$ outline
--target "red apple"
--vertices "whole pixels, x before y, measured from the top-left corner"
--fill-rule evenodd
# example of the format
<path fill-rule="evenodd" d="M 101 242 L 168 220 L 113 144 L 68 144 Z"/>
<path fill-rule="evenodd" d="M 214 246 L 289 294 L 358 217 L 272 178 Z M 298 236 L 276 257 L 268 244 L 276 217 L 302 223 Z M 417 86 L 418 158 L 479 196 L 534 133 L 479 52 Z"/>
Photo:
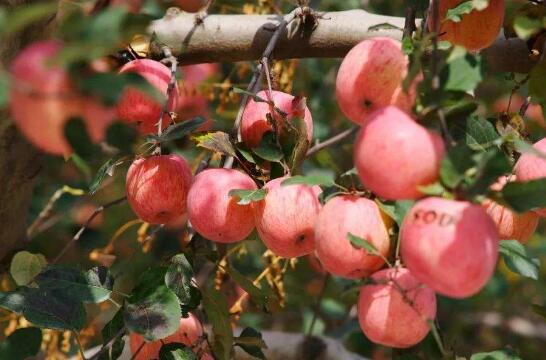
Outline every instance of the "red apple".
<path fill-rule="evenodd" d="M 390 105 L 395 105 L 405 112 L 410 113 L 414 104 L 416 95 L 416 86 L 421 77 L 417 77 L 406 93 L 403 89 L 401 84 L 408 74 L 408 57 L 402 53 L 400 42 L 389 38 L 378 37 L 362 41 L 351 50 L 344 59 L 338 73 L 336 83 L 336 96 L 340 109 L 353 122 L 362 125 L 371 113 L 380 108 Z"/>
<path fill-rule="evenodd" d="M 490 0 L 486 8 L 481 10 L 476 9 L 467 14 L 462 15 L 461 22 L 456 22 L 449 20 L 445 20 L 448 10 L 452 9 L 461 4 L 465 0 L 442 0 L 437 2 L 439 3 L 439 25 L 434 20 L 434 10 L 431 5 L 428 16 L 429 20 L 429 30 L 437 32 L 440 36 L 440 39 L 448 41 L 453 44 L 462 46 L 469 50 L 474 51 L 480 50 L 487 47 L 493 43 L 498 36 L 503 25 L 505 7 L 504 0 Z"/>
<path fill-rule="evenodd" d="M 10 70 L 12 78 L 10 93 L 10 107 L 11 115 L 18 128 L 29 141 L 39 149 L 54 155 L 67 155 L 72 151 L 64 136 L 64 127 L 68 118 L 78 115 L 78 97 L 68 74 L 66 70 L 58 65 L 54 64 L 54 59 L 62 49 L 62 45 L 54 41 L 43 41 L 33 43 L 21 51 L 13 61 Z"/>
<path fill-rule="evenodd" d="M 384 265 L 384 260 L 379 256 L 372 255 L 363 249 L 353 246 L 348 237 L 349 233 L 365 240 L 375 247 L 379 253 L 385 257 L 389 256 L 390 246 L 390 240 L 387 228 L 377 204 L 373 201 L 368 199 L 350 195 L 345 195 L 331 198 L 320 211 L 315 227 L 315 242 L 317 255 L 326 271 L 342 277 L 355 279 L 366 277 Z"/>
<path fill-rule="evenodd" d="M 228 195 L 231 190 L 249 190 L 256 189 L 256 184 L 249 176 L 239 171 L 231 169 L 207 169 L 197 175 L 188 195 L 188 214 L 190 222 L 197 233 L 210 240 L 222 243 L 231 243 L 243 240 L 254 230 L 254 220 L 251 205 L 238 205 L 239 198 Z"/>
<path fill-rule="evenodd" d="M 127 173 L 126 188 L 127 197 L 133 211 L 143 220 L 151 224 L 165 224 L 174 221 L 185 213 L 187 196 L 192 181 L 191 171 L 185 159 L 175 155 L 163 155 L 138 159 L 133 162 Z"/>
<path fill-rule="evenodd" d="M 401 243 L 401 256 L 404 263 L 416 278 L 437 292 L 446 296 L 457 298 L 463 298 L 471 296 L 479 292 L 492 276 L 497 262 L 499 243 L 499 236 L 495 225 L 490 217 L 482 207 L 465 201 L 457 201 L 434 197 L 430 197 L 417 202 L 408 213 L 403 222 L 400 233 Z"/>
<path fill-rule="evenodd" d="M 515 173 L 518 180 L 523 182 L 528 181 L 546 178 L 546 158 L 546 138 L 544 138 L 533 145 L 534 149 L 542 153 L 544 157 L 539 157 L 531 153 L 525 153 L 520 157 L 515 166 Z M 541 216 L 546 218 L 546 208 L 535 210 Z"/>
<path fill-rule="evenodd" d="M 275 255 L 287 258 L 297 257 L 309 254 L 314 250 L 315 244 L 314 228 L 321 206 L 318 197 L 321 192 L 320 187 L 316 186 L 311 187 L 303 184 L 282 186 L 281 184 L 287 177 L 270 180 L 265 186 L 267 194 L 263 200 L 253 203 L 254 216 L 257 232 L 264 243 Z"/>
<path fill-rule="evenodd" d="M 404 112 L 393 106 L 389 106 L 380 109 L 370 115 L 366 123 L 361 130 L 354 147 L 354 161 L 360 178 L 365 186 L 371 191 L 380 197 L 391 200 L 406 199 L 415 199 L 423 196 L 419 189 L 420 186 L 424 186 L 435 182 L 439 175 L 440 166 L 444 153 L 444 144 L 442 139 L 437 133 L 430 131 L 418 124 Z"/>
<path fill-rule="evenodd" d="M 243 142 L 250 147 L 255 147 L 259 145 L 265 132 L 272 131 L 272 128 L 267 119 L 267 114 L 271 113 L 270 106 L 263 102 L 256 102 L 250 98 L 245 108 L 241 123 L 241 134 Z M 303 118 L 306 126 L 307 136 L 311 143 L 313 135 L 313 125 L 311 113 L 306 105 L 302 111 L 303 100 L 282 92 L 276 91 L 271 91 L 271 99 L 269 98 L 268 91 L 260 91 L 257 96 L 266 100 L 272 100 L 276 107 L 287 114 L 287 120 L 290 121 L 296 117 Z M 278 112 L 274 111 L 273 119 L 279 123 L 278 128 L 281 128 L 283 117 Z"/>
<path fill-rule="evenodd" d="M 179 329 L 173 334 L 164 339 L 150 342 L 145 342 L 144 338 L 140 335 L 132 332 L 129 337 L 131 353 L 135 354 L 142 345 L 142 348 L 138 354 L 133 360 L 145 360 L 158 359 L 160 350 L 163 344 L 180 343 L 190 347 L 196 344 L 199 338 L 203 336 L 203 328 L 196 316 L 190 313 L 188 318 L 181 318 Z"/>
<path fill-rule="evenodd" d="M 364 285 L 361 289 L 358 304 L 358 315 L 360 325 L 364 333 L 372 342 L 393 348 L 405 348 L 413 346 L 423 340 L 430 330 L 428 321 L 433 321 L 436 316 L 436 297 L 434 291 L 421 283 L 406 268 L 390 268 L 374 273 L 371 277 L 372 284 Z"/>
<path fill-rule="evenodd" d="M 157 101 L 148 95 L 137 89 L 129 87 L 124 90 L 121 98 L 117 106 L 117 113 L 119 118 L 126 122 L 136 124 L 139 130 L 143 134 L 149 134 L 157 131 L 157 125 L 159 121 L 160 114 L 164 104 Z M 124 73 L 133 72 L 139 74 L 153 86 L 162 94 L 167 94 L 167 90 L 171 77 L 171 73 L 170 69 L 161 63 L 150 59 L 137 59 L 126 64 L 120 69 L 120 73 Z M 172 92 L 168 102 L 167 110 L 171 112 L 176 110 L 179 95 L 177 85 Z M 167 127 L 171 120 L 168 113 L 163 116 L 163 127 Z"/>
<path fill-rule="evenodd" d="M 499 204 L 491 200 L 485 200 L 482 204 L 495 223 L 498 231 L 500 239 L 505 240 L 515 239 L 524 244 L 528 241 L 535 231 L 538 225 L 539 217 L 535 212 L 527 212 L 519 214 L 506 207 Z M 500 191 L 508 181 L 508 177 L 503 176 L 492 186 L 492 190 Z"/>

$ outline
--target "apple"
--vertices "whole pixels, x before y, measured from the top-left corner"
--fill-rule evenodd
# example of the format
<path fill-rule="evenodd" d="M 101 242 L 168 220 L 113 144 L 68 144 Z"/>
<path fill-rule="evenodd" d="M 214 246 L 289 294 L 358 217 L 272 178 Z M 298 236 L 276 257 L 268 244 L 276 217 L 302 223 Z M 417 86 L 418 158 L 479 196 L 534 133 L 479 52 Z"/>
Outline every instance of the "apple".
<path fill-rule="evenodd" d="M 156 132 L 161 111 L 164 105 L 163 102 L 158 102 L 150 96 L 135 88 L 127 87 L 123 92 L 117 106 L 117 114 L 120 119 L 128 123 L 135 124 L 141 134 L 147 134 Z M 126 64 L 120 69 L 119 73 L 135 73 L 141 76 L 146 80 L 162 94 L 166 96 L 168 87 L 171 77 L 171 72 L 169 68 L 161 63 L 150 59 L 137 59 Z M 176 110 L 179 96 L 177 86 L 175 86 L 168 101 L 167 110 L 171 112 Z M 162 126 L 165 128 L 169 125 L 171 120 L 167 112 L 163 118 Z"/>
<path fill-rule="evenodd" d="M 321 192 L 321 187 L 302 184 L 282 186 L 282 182 L 289 178 L 283 177 L 269 181 L 265 186 L 267 194 L 263 200 L 253 203 L 254 216 L 257 232 L 264 243 L 275 255 L 287 258 L 298 257 L 310 254 L 314 249 L 314 228 L 321 206 L 318 196 Z"/>
<path fill-rule="evenodd" d="M 418 188 L 433 183 L 438 179 L 441 162 L 445 152 L 443 140 L 437 133 L 429 130 L 417 123 L 404 112 L 393 106 L 388 106 L 377 110 L 370 116 L 358 135 L 354 149 L 354 162 L 360 178 L 365 187 L 380 197 L 391 200 L 414 199 L 424 196 Z"/>
<path fill-rule="evenodd" d="M 252 190 L 257 188 L 255 183 L 248 175 L 233 169 L 207 169 L 196 176 L 188 195 L 188 218 L 196 232 L 209 240 L 222 243 L 231 243 L 243 240 L 254 230 L 254 220 L 251 205 L 238 205 L 239 198 L 229 195 L 230 190 Z"/>
<path fill-rule="evenodd" d="M 428 322 L 435 320 L 437 307 L 435 294 L 432 289 L 421 283 L 414 277 L 408 269 L 395 267 L 378 271 L 371 276 L 371 284 L 364 285 L 360 291 L 357 310 L 360 326 L 365 335 L 374 343 L 396 348 L 405 348 L 410 347 L 422 341 L 428 333 L 430 329 Z"/>
<path fill-rule="evenodd" d="M 417 279 L 442 295 L 455 298 L 464 298 L 478 293 L 491 277 L 495 269 L 498 255 L 499 243 L 499 234 L 493 221 L 482 207 L 466 201 L 458 201 L 435 197 L 430 197 L 417 202 L 404 218 L 400 233 L 401 249 L 401 258 L 406 266 Z"/>
<path fill-rule="evenodd" d="M 241 134 L 242 140 L 248 147 L 255 147 L 259 145 L 265 132 L 273 130 L 267 119 L 267 115 L 271 113 L 270 107 L 267 103 L 261 102 L 256 102 L 250 98 L 245 107 L 244 113 L 241 122 Z M 266 100 L 272 100 L 277 108 L 287 114 L 287 120 L 291 121 L 296 117 L 302 118 L 306 125 L 307 137 L 310 143 L 313 137 L 313 124 L 311 114 L 303 99 L 278 91 L 272 91 L 269 97 L 269 91 L 259 91 L 256 96 Z M 283 122 L 283 117 L 275 111 L 272 117 L 277 122 L 277 126 L 282 132 Z"/>
<path fill-rule="evenodd" d="M 375 202 L 369 199 L 351 195 L 344 195 L 332 198 L 324 206 L 320 212 L 315 227 L 315 243 L 317 255 L 325 270 L 332 274 L 347 278 L 356 279 L 368 276 L 384 265 L 384 260 L 379 256 L 373 255 L 361 248 L 354 246 L 347 237 L 349 233 L 365 240 L 376 248 L 379 253 L 385 257 L 389 256 L 390 248 L 390 240 L 387 228 L 379 208 Z"/>
<path fill-rule="evenodd" d="M 199 339 L 203 336 L 203 328 L 196 316 L 190 313 L 188 318 L 181 318 L 179 329 L 173 334 L 161 340 L 149 342 L 145 342 L 144 338 L 140 335 L 132 332 L 129 337 L 130 347 L 131 353 L 134 355 L 142 345 L 142 348 L 133 360 L 145 360 L 158 359 L 160 350 L 163 344 L 180 343 L 190 347 L 196 344 Z"/>
<path fill-rule="evenodd" d="M 417 76 L 406 93 L 403 89 L 402 84 L 408 73 L 408 58 L 402 51 L 400 42 L 389 38 L 381 37 L 376 38 L 364 40 L 351 49 L 344 59 L 337 74 L 336 87 L 336 98 L 342 112 L 352 121 L 360 125 L 376 110 L 389 105 L 394 105 L 410 114 L 416 98 L 416 86 L 422 76 Z"/>
<path fill-rule="evenodd" d="M 440 25 L 434 21 L 434 10 L 431 5 L 428 15 L 429 21 L 429 31 L 438 33 L 440 40 L 445 40 L 455 45 L 462 46 L 471 51 L 477 51 L 485 48 L 492 44 L 498 36 L 503 25 L 505 8 L 504 0 L 489 0 L 488 5 L 483 9 L 479 10 L 475 9 L 467 14 L 463 14 L 460 22 L 455 22 L 451 20 L 445 20 L 448 10 L 452 9 L 461 4 L 465 0 L 443 0 L 436 2 L 440 5 L 438 10 Z"/>
<path fill-rule="evenodd" d="M 546 159 L 535 155 L 531 153 L 524 153 L 518 160 L 514 168 L 517 179 L 524 182 L 534 180 L 546 178 Z M 533 148 L 542 153 L 545 158 L 546 156 L 546 138 L 544 138 L 533 145 Z M 541 217 L 546 217 L 546 207 L 541 209 L 535 210 Z"/>
<path fill-rule="evenodd" d="M 186 202 L 192 179 L 191 171 L 185 159 L 176 155 L 160 155 L 135 160 L 131 165 L 128 171 L 126 181 L 126 191 L 129 204 L 135 213 L 143 220 L 151 224 L 164 224 L 172 222 L 180 218 L 186 211 Z"/>

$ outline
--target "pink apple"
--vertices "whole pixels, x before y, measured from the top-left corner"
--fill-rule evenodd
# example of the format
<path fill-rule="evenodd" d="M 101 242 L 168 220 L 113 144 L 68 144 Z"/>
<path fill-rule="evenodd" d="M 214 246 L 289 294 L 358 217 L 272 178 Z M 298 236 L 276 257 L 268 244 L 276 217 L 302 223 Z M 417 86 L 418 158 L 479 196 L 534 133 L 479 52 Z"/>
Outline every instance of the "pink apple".
<path fill-rule="evenodd" d="M 243 240 L 254 230 L 254 220 L 251 205 L 238 205 L 239 198 L 228 195 L 231 190 L 251 190 L 257 188 L 255 183 L 248 175 L 233 169 L 207 169 L 197 175 L 188 195 L 188 212 L 189 220 L 196 232 L 210 240 L 222 243 L 231 243 Z"/>
<path fill-rule="evenodd" d="M 515 173 L 518 180 L 523 182 L 528 181 L 546 178 L 546 159 L 535 155 L 531 153 L 523 153 L 515 165 Z M 544 138 L 533 145 L 534 149 L 540 152 L 546 157 L 546 138 Z M 546 217 L 546 207 L 535 211 L 542 217 Z"/>
<path fill-rule="evenodd" d="M 190 313 L 188 318 L 181 318 L 179 329 L 173 334 L 164 339 L 150 342 L 145 342 L 144 338 L 140 335 L 132 332 L 129 337 L 131 353 L 135 354 L 142 345 L 142 348 L 134 359 L 135 360 L 145 360 L 158 359 L 160 350 L 163 345 L 174 343 L 181 343 L 190 347 L 196 344 L 203 335 L 203 328 L 196 316 Z"/>
<path fill-rule="evenodd" d="M 321 192 L 320 187 L 303 185 L 304 184 L 281 186 L 282 182 L 289 178 L 283 177 L 269 181 L 265 186 L 267 194 L 264 200 L 253 203 L 253 206 L 256 228 L 261 239 L 270 250 L 278 256 L 288 258 L 297 257 L 309 254 L 314 250 L 315 244 L 314 228 L 321 206 L 318 196 Z"/>
<path fill-rule="evenodd" d="M 416 86 L 421 76 L 416 78 L 406 93 L 403 89 L 402 84 L 408 73 L 408 60 L 401 50 L 401 45 L 399 41 L 383 37 L 377 37 L 372 39 L 364 40 L 349 51 L 342 63 L 337 76 L 336 85 L 336 97 L 340 108 L 347 118 L 361 126 L 371 113 L 380 108 L 390 105 L 395 105 L 405 112 L 410 113 L 414 104 L 416 96 Z"/>
<path fill-rule="evenodd" d="M 162 155 L 138 159 L 133 162 L 127 173 L 126 188 L 127 197 L 133 211 L 143 220 L 151 224 L 165 224 L 174 221 L 184 214 L 186 210 L 186 202 L 191 182 L 191 171 L 185 159 L 175 155 Z"/>
<path fill-rule="evenodd" d="M 159 102 L 154 99 L 140 90 L 133 88 L 126 88 L 123 92 L 122 96 L 117 106 L 117 113 L 119 118 L 126 122 L 136 124 L 141 134 L 147 134 L 157 132 L 157 125 L 163 105 L 163 101 Z M 150 59 L 137 59 L 126 64 L 120 69 L 120 73 L 126 73 L 133 72 L 139 74 L 162 94 L 166 96 L 168 87 L 171 77 L 171 72 L 169 68 L 161 63 Z M 176 85 L 169 99 L 167 108 L 169 112 L 175 111 L 177 107 L 178 96 L 178 88 Z M 171 120 L 168 114 L 165 114 L 163 118 L 163 127 L 167 127 Z"/>
<path fill-rule="evenodd" d="M 421 283 L 406 268 L 390 268 L 374 273 L 371 277 L 372 284 L 364 285 L 361 289 L 358 304 L 358 315 L 360 325 L 364 333 L 372 342 L 393 348 L 405 348 L 413 346 L 423 340 L 430 330 L 428 321 L 433 321 L 436 316 L 436 297 L 434 291 Z"/>
<path fill-rule="evenodd" d="M 440 166 L 444 153 L 444 144 L 442 139 L 436 132 L 430 131 L 418 124 L 405 113 L 392 105 L 381 109 L 371 114 L 359 134 L 354 147 L 354 162 L 361 180 L 366 187 L 378 196 L 389 200 L 412 199 L 422 197 L 419 187 L 431 184 L 436 181 L 439 175 Z"/>
<path fill-rule="evenodd" d="M 343 277 L 355 279 L 366 277 L 384 265 L 384 261 L 381 257 L 370 254 L 362 248 L 358 248 L 352 245 L 348 237 L 349 233 L 365 240 L 376 248 L 379 253 L 387 257 L 390 251 L 390 240 L 387 228 L 377 205 L 374 201 L 368 199 L 350 195 L 345 195 L 331 198 L 320 211 L 315 227 L 315 243 L 317 255 L 327 272 Z"/>
<path fill-rule="evenodd" d="M 256 102 L 250 98 L 245 108 L 241 123 L 241 134 L 243 142 L 250 147 L 255 147 L 259 145 L 265 132 L 272 131 L 272 128 L 267 119 L 267 114 L 271 113 L 270 106 L 263 102 Z M 272 100 L 276 107 L 287 114 L 287 120 L 290 121 L 296 117 L 303 118 L 306 126 L 307 136 L 311 143 L 313 135 L 313 124 L 311 114 L 307 106 L 301 109 L 303 103 L 302 99 L 296 98 L 292 95 L 277 91 L 271 91 L 271 99 L 268 97 L 268 91 L 261 91 L 256 95 L 264 100 Z M 282 123 L 283 117 L 274 110 L 273 119 L 278 122 L 278 128 L 282 128 Z"/>
<path fill-rule="evenodd" d="M 54 63 L 54 59 L 62 49 L 62 45 L 54 41 L 41 41 L 33 43 L 21 51 L 13 61 L 10 70 L 12 78 L 10 93 L 10 107 L 11 115 L 18 128 L 29 141 L 39 149 L 54 155 L 68 155 L 72 151 L 64 136 L 64 127 L 68 118 L 78 115 L 78 98 L 68 73 L 65 69 Z"/>
<path fill-rule="evenodd" d="M 401 240 L 401 256 L 404 263 L 416 278 L 437 292 L 443 295 L 456 298 L 463 298 L 471 296 L 479 292 L 492 276 L 497 262 L 499 243 L 499 236 L 495 225 L 490 217 L 482 207 L 465 201 L 457 201 L 434 197 L 430 197 L 417 202 L 408 213 L 404 219 L 400 234 Z"/>

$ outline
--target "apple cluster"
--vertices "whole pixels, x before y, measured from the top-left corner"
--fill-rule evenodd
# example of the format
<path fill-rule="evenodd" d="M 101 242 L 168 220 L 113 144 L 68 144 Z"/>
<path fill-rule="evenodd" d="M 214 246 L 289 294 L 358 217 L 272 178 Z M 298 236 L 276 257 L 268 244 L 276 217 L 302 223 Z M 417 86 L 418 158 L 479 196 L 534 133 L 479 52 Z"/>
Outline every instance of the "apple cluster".
<path fill-rule="evenodd" d="M 304 184 L 282 185 L 291 175 L 269 180 L 262 188 L 267 192 L 263 199 L 243 206 L 230 190 L 257 190 L 260 184 L 245 172 L 235 169 L 209 168 L 194 176 L 187 161 L 179 155 L 156 155 L 134 160 L 126 175 L 126 193 L 131 208 L 144 221 L 151 224 L 170 224 L 186 218 L 197 233 L 211 241 L 228 244 L 245 240 L 255 229 L 267 248 L 278 256 L 292 258 L 315 254 L 326 271 L 334 275 L 350 279 L 370 279 L 361 289 L 358 304 L 358 316 L 363 331 L 373 342 L 403 349 L 420 342 L 427 334 L 436 315 L 436 293 L 453 298 L 466 298 L 479 292 L 491 277 L 496 266 L 500 239 L 516 239 L 524 244 L 536 229 L 539 217 L 546 216 L 546 209 L 520 214 L 489 199 L 480 205 L 468 201 L 426 196 L 419 189 L 438 181 L 446 147 L 442 136 L 418 123 L 412 113 L 422 75 L 418 75 L 406 90 L 401 86 L 408 73 L 408 59 L 397 40 L 378 37 L 362 41 L 345 56 L 337 75 L 336 96 L 341 112 L 360 127 L 354 146 L 353 162 L 362 183 L 376 198 L 387 200 L 416 200 L 400 227 L 400 258 L 393 267 L 385 261 L 393 252 L 393 222 L 371 198 L 351 192 L 332 197 L 323 206 L 319 199 L 321 188 Z M 116 107 L 106 107 L 99 100 L 78 95 L 67 71 L 49 62 L 63 47 L 57 42 L 45 41 L 29 45 L 13 62 L 11 72 L 15 80 L 11 90 L 11 112 L 16 124 L 29 141 L 50 154 L 67 155 L 71 150 L 64 137 L 64 125 L 69 118 L 79 116 L 84 119 L 91 138 L 98 142 L 104 139 L 106 129 L 116 118 L 135 126 L 142 135 L 156 132 L 163 103 L 135 88 L 125 88 Z M 245 107 L 240 129 L 243 143 L 250 148 L 258 147 L 266 133 L 283 131 L 283 123 L 298 118 L 304 121 L 308 141 L 313 139 L 313 123 L 311 111 L 292 95 L 277 91 L 262 91 L 256 95 L 269 102 L 249 100 Z M 148 59 L 137 59 L 123 66 L 119 73 L 133 72 L 140 75 L 163 95 L 169 112 L 179 112 L 185 116 L 208 115 L 206 99 L 196 91 L 198 84 L 217 70 L 214 64 L 182 68 L 184 79 L 166 98 L 171 72 L 164 64 Z M 502 23 L 503 0 L 490 0 L 487 8 L 464 16 L 461 22 L 429 23 L 444 39 L 472 50 L 482 49 L 493 42 Z M 493 187 L 498 190 L 511 180 L 527 181 L 546 177 L 546 160 L 532 153 L 525 153 L 518 161 L 511 176 L 501 178 Z M 193 345 L 202 334 L 202 326 L 193 315 L 181 321 L 180 330 L 163 341 Z M 137 359 L 157 357 L 162 342 L 146 344 Z M 375 252 L 353 245 L 348 234 L 367 240 Z M 186 11 L 198 11 L 204 1 L 179 1 Z M 440 1 L 440 16 L 460 1 Z M 141 346 L 143 339 L 133 333 L 130 340 L 133 351 Z M 546 138 L 533 145 L 535 149 L 546 153 Z M 167 112 L 162 122 L 166 128 L 172 120 Z M 477 21 L 483 31 L 475 32 Z"/>

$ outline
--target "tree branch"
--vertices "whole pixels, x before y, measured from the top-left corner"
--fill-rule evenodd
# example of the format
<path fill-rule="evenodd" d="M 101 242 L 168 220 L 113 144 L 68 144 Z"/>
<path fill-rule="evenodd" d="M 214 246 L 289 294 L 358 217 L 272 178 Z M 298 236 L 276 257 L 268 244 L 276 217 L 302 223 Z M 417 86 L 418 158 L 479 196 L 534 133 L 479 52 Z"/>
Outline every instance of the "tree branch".
<path fill-rule="evenodd" d="M 230 62 L 256 60 L 261 60 L 262 53 L 280 22 L 288 20 L 291 15 L 210 15 L 203 19 L 203 24 L 196 25 L 194 15 L 170 10 L 164 18 L 154 21 L 149 28 L 149 33 L 154 35 L 156 44 L 169 46 L 182 64 L 214 62 Z M 382 29 L 368 32 L 368 27 L 384 23 L 388 23 L 404 29 L 405 18 L 371 14 L 363 10 L 346 11 L 325 13 L 318 21 L 316 29 L 299 28 L 295 22 L 281 33 L 271 57 L 275 59 L 302 58 L 331 58 L 342 57 L 355 45 L 364 39 L 381 36 L 401 39 L 404 32 L 394 29 Z M 528 72 L 534 63 L 529 57 L 529 51 L 525 42 L 519 39 L 507 39 L 501 34 L 493 45 L 482 52 L 491 72 Z M 161 46 L 152 46 L 152 55 L 161 57 L 160 50 Z M 417 26 L 422 22 L 417 19 Z"/>

